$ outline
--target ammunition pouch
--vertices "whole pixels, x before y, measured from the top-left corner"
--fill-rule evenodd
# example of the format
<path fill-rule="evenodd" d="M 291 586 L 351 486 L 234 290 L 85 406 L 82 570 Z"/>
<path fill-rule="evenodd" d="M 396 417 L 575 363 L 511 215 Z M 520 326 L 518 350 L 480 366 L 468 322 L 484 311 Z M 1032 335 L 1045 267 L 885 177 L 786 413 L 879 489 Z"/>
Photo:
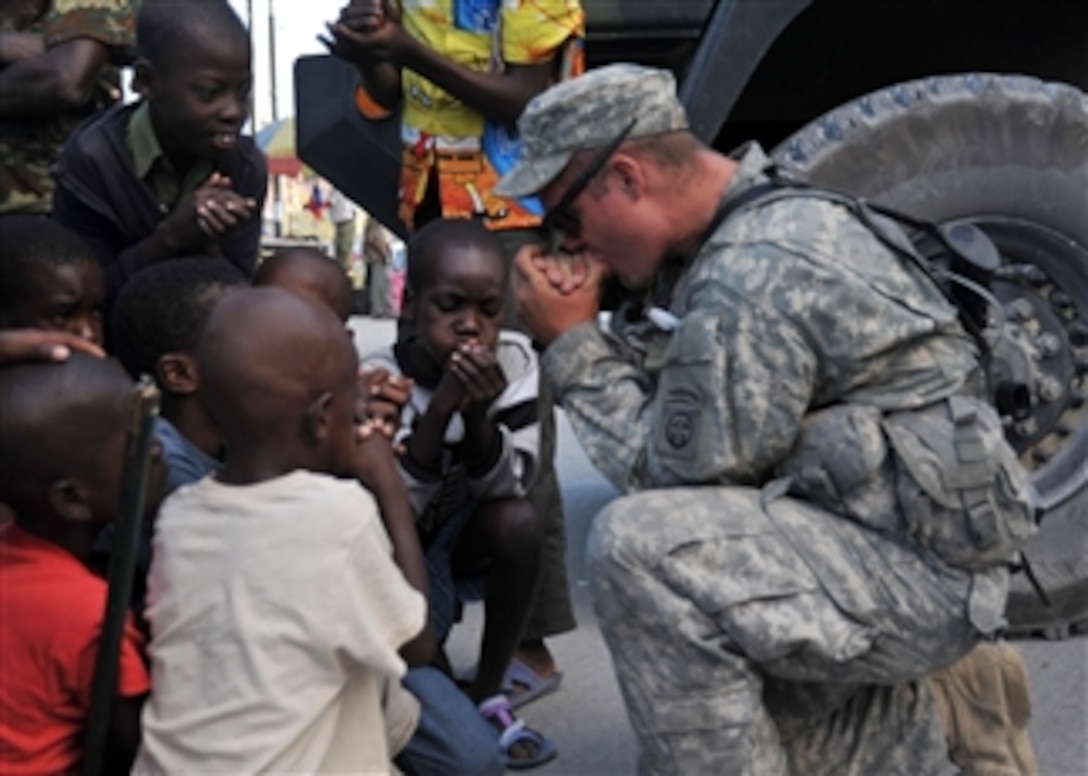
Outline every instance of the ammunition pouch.
<path fill-rule="evenodd" d="M 1013 562 L 1021 546 L 1036 531 L 1035 508 L 1031 486 L 1014 452 L 1004 438 L 1001 422 L 992 408 L 980 400 L 956 396 L 918 410 L 887 413 L 876 407 L 857 404 L 839 404 L 807 415 L 794 448 L 775 473 L 789 479 L 788 493 L 889 536 L 912 539 L 950 566 L 975 571 Z"/>

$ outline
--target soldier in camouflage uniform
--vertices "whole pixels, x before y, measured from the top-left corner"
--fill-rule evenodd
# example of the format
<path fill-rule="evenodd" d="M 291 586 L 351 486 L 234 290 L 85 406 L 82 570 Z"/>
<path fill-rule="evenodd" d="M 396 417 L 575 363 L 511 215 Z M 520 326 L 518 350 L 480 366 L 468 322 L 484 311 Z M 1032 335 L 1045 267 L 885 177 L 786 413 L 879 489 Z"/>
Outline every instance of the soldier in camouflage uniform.
<path fill-rule="evenodd" d="M 49 169 L 74 126 L 95 107 L 96 97 L 103 96 L 102 79 L 111 62 L 119 65 L 134 42 L 134 0 L 6 0 L 0 4 L 0 213 L 17 212 L 47 213 L 51 211 L 53 184 Z M 115 89 L 105 96 L 118 99 L 121 93 Z"/>
<path fill-rule="evenodd" d="M 596 517 L 589 548 L 594 602 L 640 747 L 641 771 L 656 774 L 941 774 L 952 771 L 927 677 L 1002 628 L 1009 561 L 1034 528 L 1029 486 L 990 406 L 976 397 L 979 369 L 975 345 L 962 329 L 956 311 L 926 274 L 885 241 L 911 249 L 892 223 L 816 195 L 767 195 L 739 205 L 765 177 L 767 158 L 754 143 L 729 159 L 701 145 L 690 133 L 669 73 L 617 64 L 555 87 L 532 101 L 519 123 L 525 156 L 498 188 L 505 197 L 537 192 L 547 207 L 551 247 L 526 248 L 516 259 L 519 303 L 526 323 L 547 347 L 541 362 L 589 459 L 625 494 Z M 607 271 L 642 298 L 613 314 L 613 332 L 597 326 L 599 282 Z M 872 216 L 883 238 L 858 218 Z M 557 245 L 580 258 L 558 258 Z"/>

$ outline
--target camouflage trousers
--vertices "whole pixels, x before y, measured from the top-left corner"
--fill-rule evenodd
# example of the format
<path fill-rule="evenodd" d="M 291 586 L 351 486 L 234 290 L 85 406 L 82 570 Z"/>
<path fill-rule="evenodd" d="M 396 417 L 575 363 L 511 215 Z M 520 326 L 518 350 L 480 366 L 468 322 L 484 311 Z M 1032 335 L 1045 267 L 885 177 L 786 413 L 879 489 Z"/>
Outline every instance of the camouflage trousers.
<path fill-rule="evenodd" d="M 1002 568 L 974 574 L 952 569 L 920 551 L 795 499 L 774 498 L 746 488 L 700 487 L 648 491 L 618 499 L 597 515 L 588 545 L 594 603 L 640 748 L 640 773 L 675 774 L 890 776 L 954 773 L 926 675 L 955 661 L 1002 622 L 1008 573 Z"/>

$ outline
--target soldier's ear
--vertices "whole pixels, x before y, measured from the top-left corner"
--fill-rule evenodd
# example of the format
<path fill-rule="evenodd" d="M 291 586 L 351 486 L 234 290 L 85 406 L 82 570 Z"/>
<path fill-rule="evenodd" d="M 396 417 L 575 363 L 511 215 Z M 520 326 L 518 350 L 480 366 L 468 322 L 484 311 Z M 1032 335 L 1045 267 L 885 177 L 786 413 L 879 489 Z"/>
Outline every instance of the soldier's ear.
<path fill-rule="evenodd" d="M 626 198 L 636 202 L 644 193 L 645 183 L 643 172 L 636 160 L 629 156 L 618 154 L 609 162 L 620 182 L 621 190 Z"/>
<path fill-rule="evenodd" d="M 142 98 L 147 99 L 153 95 L 155 79 L 153 66 L 145 57 L 138 57 L 134 64 L 134 73 L 131 86 L 134 92 L 140 95 Z"/>

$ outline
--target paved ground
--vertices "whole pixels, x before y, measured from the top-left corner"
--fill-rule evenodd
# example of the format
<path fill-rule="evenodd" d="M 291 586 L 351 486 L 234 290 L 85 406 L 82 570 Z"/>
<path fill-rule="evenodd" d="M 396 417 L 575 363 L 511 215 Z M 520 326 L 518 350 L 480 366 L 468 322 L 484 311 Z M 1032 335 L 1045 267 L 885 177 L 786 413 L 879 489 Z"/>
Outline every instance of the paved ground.
<path fill-rule="evenodd" d="M 616 494 L 590 465 L 561 416 L 558 467 L 568 526 L 568 560 L 579 629 L 550 641 L 565 674 L 562 690 L 523 709 L 522 716 L 532 725 L 551 736 L 559 748 L 559 758 L 535 773 L 580 776 L 607 776 L 635 773 L 634 743 L 611 668 L 611 664 L 592 613 L 585 582 L 584 541 L 594 514 Z M 1088 637 L 1083 636 L 1062 642 L 1020 642 L 1029 665 L 1035 707 L 1031 729 L 1042 776 L 1088 776 Z M 480 617 L 479 607 L 470 608 L 465 623 L 456 629 L 450 645 L 451 659 L 458 668 L 472 664 Z M 385 344 L 394 335 L 391 322 L 357 318 L 351 322 L 361 351 Z"/>

